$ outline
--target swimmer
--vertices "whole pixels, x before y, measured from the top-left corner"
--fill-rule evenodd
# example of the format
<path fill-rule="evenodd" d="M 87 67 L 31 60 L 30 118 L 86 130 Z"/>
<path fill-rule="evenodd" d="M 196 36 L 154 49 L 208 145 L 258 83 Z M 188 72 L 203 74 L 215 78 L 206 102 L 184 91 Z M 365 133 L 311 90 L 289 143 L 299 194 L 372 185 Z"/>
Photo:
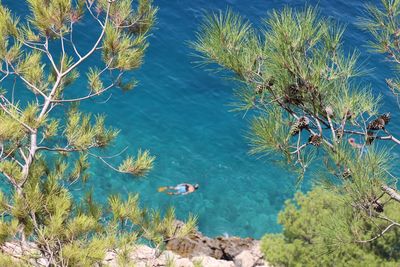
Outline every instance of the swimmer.
<path fill-rule="evenodd" d="M 183 183 L 173 187 L 175 186 L 161 187 L 157 190 L 160 192 L 162 192 L 166 191 L 168 192 L 164 192 L 170 195 L 186 195 L 192 193 L 198 189 L 199 187 L 199 185 L 197 184 L 193 185 L 191 184 Z M 169 191 L 166 190 L 171 190 Z"/>

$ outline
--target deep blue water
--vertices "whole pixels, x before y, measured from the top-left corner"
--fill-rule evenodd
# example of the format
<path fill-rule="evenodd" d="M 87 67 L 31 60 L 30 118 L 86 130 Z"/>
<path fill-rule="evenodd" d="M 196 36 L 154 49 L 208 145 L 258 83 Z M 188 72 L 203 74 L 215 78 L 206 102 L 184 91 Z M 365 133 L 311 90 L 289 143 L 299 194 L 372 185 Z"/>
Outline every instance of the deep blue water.
<path fill-rule="evenodd" d="M 149 149 L 157 158 L 153 171 L 145 179 L 137 179 L 111 171 L 99 162 L 92 161 L 92 177 L 87 187 L 93 187 L 97 199 L 104 201 L 109 194 L 119 193 L 125 196 L 131 192 L 140 192 L 143 204 L 162 209 L 175 205 L 179 219 L 183 219 L 191 212 L 199 216 L 199 230 L 210 236 L 225 234 L 260 238 L 265 232 L 278 232 L 277 215 L 285 200 L 293 195 L 295 175 L 276 165 L 273 160 L 261 159 L 248 155 L 248 145 L 245 138 L 248 118 L 243 119 L 241 114 L 231 113 L 229 103 L 233 101 L 232 90 L 236 85 L 232 82 L 193 64 L 197 60 L 187 43 L 193 39 L 204 11 L 214 11 L 228 7 L 241 13 L 257 26 L 271 8 L 281 8 L 285 5 L 304 7 L 305 3 L 318 4 L 322 13 L 348 25 L 344 41 L 348 49 L 358 47 L 367 68 L 377 68 L 363 79 L 373 84 L 374 91 L 385 96 L 385 110 L 396 108 L 394 99 L 384 85 L 384 78 L 390 77 L 391 71 L 380 56 L 366 54 L 365 41 L 368 37 L 354 25 L 362 10 L 363 1 L 321 0 L 317 1 L 249 0 L 220 0 L 216 1 L 196 0 L 189 1 L 177 0 L 156 0 L 155 4 L 159 6 L 158 23 L 150 39 L 150 45 L 143 67 L 132 74 L 140 83 L 134 91 L 124 94 L 116 90 L 107 104 L 85 103 L 82 108 L 96 112 L 108 113 L 107 123 L 122 130 L 113 152 L 128 145 L 134 153 L 138 148 Z M 182 182 L 199 183 L 201 188 L 195 193 L 187 196 L 171 197 L 157 192 L 157 187 L 177 184 Z M 89 22 L 83 23 L 75 38 L 80 40 L 81 45 L 88 49 L 97 33 Z M 24 4 L 20 1 L 3 0 L 2 2 L 20 14 L 25 14 Z M 79 83 L 73 87 L 78 91 L 83 84 Z M 90 63 L 96 63 L 97 59 L 93 58 Z"/>

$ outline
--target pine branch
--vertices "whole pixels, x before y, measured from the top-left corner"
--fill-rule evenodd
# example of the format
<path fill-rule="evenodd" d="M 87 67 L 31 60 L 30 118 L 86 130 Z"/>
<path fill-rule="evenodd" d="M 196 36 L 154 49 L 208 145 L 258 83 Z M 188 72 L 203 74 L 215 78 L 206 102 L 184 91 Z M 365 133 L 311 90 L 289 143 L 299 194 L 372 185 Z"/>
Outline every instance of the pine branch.
<path fill-rule="evenodd" d="M 100 95 L 114 87 L 116 87 L 115 86 L 120 78 L 121 78 L 123 74 L 121 71 L 113 83 L 102 89 L 97 92 L 94 93 L 93 94 L 91 90 L 88 95 L 82 97 L 70 99 L 54 99 L 50 102 L 57 103 L 65 103 L 78 102 L 86 100 Z M 107 67 L 103 70 L 107 70 L 109 68 Z"/>
<path fill-rule="evenodd" d="M 0 104 L 0 106 L 4 112 L 5 112 L 15 120 L 18 122 L 30 132 L 33 133 L 36 131 L 28 125 L 12 114 L 12 112 L 11 112 L 2 104 Z"/>

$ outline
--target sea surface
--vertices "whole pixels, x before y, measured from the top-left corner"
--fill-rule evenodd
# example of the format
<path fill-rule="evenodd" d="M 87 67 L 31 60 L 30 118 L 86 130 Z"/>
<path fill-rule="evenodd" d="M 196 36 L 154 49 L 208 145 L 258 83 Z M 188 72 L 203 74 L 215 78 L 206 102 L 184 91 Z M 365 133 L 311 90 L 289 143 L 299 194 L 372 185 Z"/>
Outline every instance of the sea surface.
<path fill-rule="evenodd" d="M 297 188 L 295 186 L 296 174 L 277 164 L 274 158 L 261 158 L 248 155 L 249 147 L 246 138 L 249 118 L 229 111 L 233 108 L 229 105 L 234 99 L 232 91 L 237 85 L 232 81 L 198 66 L 189 42 L 193 40 L 204 13 L 230 8 L 246 17 L 258 28 L 271 9 L 281 9 L 286 5 L 303 9 L 306 4 L 318 5 L 322 14 L 348 26 L 343 40 L 347 50 L 357 48 L 361 53 L 361 61 L 365 68 L 373 70 L 360 80 L 371 84 L 375 94 L 382 94 L 385 105 L 381 110 L 386 111 L 397 109 L 396 101 L 385 86 L 384 79 L 392 76 L 391 69 L 381 56 L 369 54 L 365 46 L 368 35 L 356 27 L 357 18 L 362 15 L 364 1 L 346 0 L 320 0 L 316 1 L 288 0 L 155 0 L 155 5 L 159 6 L 158 22 L 149 39 L 150 43 L 143 67 L 131 74 L 140 82 L 134 91 L 126 93 L 115 90 L 107 103 L 101 104 L 101 99 L 82 104 L 83 109 L 107 114 L 107 124 L 120 129 L 121 133 L 114 147 L 102 153 L 109 156 L 128 146 L 132 154 L 139 148 L 148 149 L 157 157 L 154 168 L 146 178 L 137 179 L 114 172 L 98 161 L 91 161 L 91 179 L 85 188 L 92 188 L 98 201 L 105 202 L 109 194 L 120 194 L 125 197 L 130 193 L 140 193 L 142 204 L 163 210 L 171 206 L 175 206 L 178 218 L 183 219 L 191 212 L 199 217 L 199 230 L 210 236 L 225 235 L 260 238 L 263 234 L 282 231 L 277 222 L 277 216 L 287 198 L 292 197 Z M 83 21 L 74 36 L 82 50 L 89 50 L 98 32 L 93 21 Z M 200 189 L 191 195 L 173 197 L 157 192 L 158 187 L 178 184 L 183 182 L 200 184 Z M 27 13 L 24 1 L 5 0 L 1 2 L 22 17 Z M 86 87 L 84 79 L 80 81 L 70 89 L 81 93 Z M 88 63 L 95 64 L 99 62 L 95 55 Z M 74 185 L 73 192 L 80 192 L 81 185 Z M 302 190 L 309 189 L 307 177 Z M 112 159 L 111 163 L 118 164 L 120 159 Z M 398 133 L 398 126 L 393 126 Z"/>

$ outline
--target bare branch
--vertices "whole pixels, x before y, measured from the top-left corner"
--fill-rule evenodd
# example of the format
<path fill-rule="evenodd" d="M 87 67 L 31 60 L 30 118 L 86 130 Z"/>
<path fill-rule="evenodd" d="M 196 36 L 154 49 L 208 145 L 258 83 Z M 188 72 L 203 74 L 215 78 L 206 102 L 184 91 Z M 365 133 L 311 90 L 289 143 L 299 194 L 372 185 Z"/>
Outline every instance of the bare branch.
<path fill-rule="evenodd" d="M 92 153 L 87 153 L 90 155 L 101 160 L 101 161 L 113 170 L 120 173 L 126 173 L 119 170 L 106 161 L 103 157 L 97 155 Z"/>
<path fill-rule="evenodd" d="M 394 142 L 399 145 L 400 145 L 400 140 L 396 138 L 392 135 L 390 134 L 391 135 L 381 137 L 377 137 L 376 139 L 385 140 L 390 140 Z"/>
<path fill-rule="evenodd" d="M 25 154 L 22 149 L 23 148 L 19 148 L 19 151 L 22 157 L 25 161 L 26 163 L 27 159 L 27 158 Z"/>
<path fill-rule="evenodd" d="M 128 146 L 124 148 L 124 149 L 117 153 L 111 156 L 100 156 L 104 159 L 109 158 L 114 158 L 118 156 L 119 156 L 126 151 L 129 147 Z"/>
<path fill-rule="evenodd" d="M 47 52 L 45 52 L 47 56 L 53 67 L 53 68 L 57 74 L 58 75 L 60 75 L 60 71 L 57 67 L 51 54 L 48 48 L 48 38 L 46 35 L 46 41 L 44 46 L 46 51 Z"/>
<path fill-rule="evenodd" d="M 91 2 L 89 6 L 88 1 L 86 1 L 86 6 L 89 12 L 94 19 L 98 22 L 100 26 L 104 28 L 104 26 L 102 22 L 97 18 L 99 17 L 94 15 L 92 10 L 91 9 L 91 8 L 93 4 L 93 2 Z"/>
<path fill-rule="evenodd" d="M 382 185 L 381 188 L 384 192 L 390 196 L 391 198 L 392 199 L 400 203 L 400 194 L 394 189 L 386 185 Z"/>
<path fill-rule="evenodd" d="M 111 3 L 110 1 L 107 6 L 107 11 L 105 20 L 103 28 L 101 33 L 99 37 L 96 42 L 92 48 L 87 54 L 82 57 L 74 64 L 68 68 L 65 72 L 61 73 L 62 77 L 63 76 L 67 74 L 75 68 L 91 55 L 96 49 L 100 43 L 105 33 L 106 28 L 108 24 L 109 19 L 109 15 Z"/>
<path fill-rule="evenodd" d="M 20 40 L 22 43 L 24 45 L 32 49 L 45 53 L 47 53 L 45 49 L 40 48 L 33 45 L 29 44 L 30 43 L 24 40 L 20 39 Z M 43 46 L 45 45 L 43 44 L 42 44 Z"/>
<path fill-rule="evenodd" d="M 337 140 L 335 130 L 335 128 L 333 126 L 332 119 L 331 121 L 332 109 L 329 107 L 326 108 L 326 109 L 328 121 L 330 129 L 331 129 L 332 137 L 335 143 Z"/>
<path fill-rule="evenodd" d="M 61 45 L 62 50 L 62 54 L 60 67 L 60 71 L 62 74 L 63 70 L 64 61 L 66 54 L 64 44 L 64 38 L 62 32 L 62 30 L 60 30 L 60 33 L 59 33 Z"/>
<path fill-rule="evenodd" d="M 73 152 L 80 151 L 79 149 L 71 148 L 56 148 L 58 147 L 52 148 L 44 146 L 39 146 L 38 148 L 37 146 L 37 151 L 46 150 L 46 151 L 61 152 Z"/>
<path fill-rule="evenodd" d="M 370 239 L 366 240 L 361 240 L 355 241 L 358 243 L 367 243 L 375 240 L 382 236 L 390 229 L 394 226 L 400 226 L 400 224 L 396 223 L 391 223 L 390 225 L 386 227 L 383 231 L 376 236 Z"/>
<path fill-rule="evenodd" d="M 28 178 L 29 170 L 30 166 L 32 163 L 36 153 L 37 145 L 37 132 L 35 129 L 34 131 L 30 136 L 30 143 L 29 154 L 23 168 L 22 175 L 22 180 L 20 184 L 19 183 L 19 188 L 23 188 Z"/>
<path fill-rule="evenodd" d="M 116 84 L 116 82 L 115 82 L 110 85 L 95 93 L 91 93 L 91 91 L 87 96 L 71 99 L 58 99 L 60 100 L 55 99 L 50 102 L 54 103 L 61 103 L 76 102 L 86 100 L 93 97 L 98 96 L 114 87 Z M 121 74 L 117 77 L 117 81 L 122 75 L 122 73 L 120 73 Z"/>
<path fill-rule="evenodd" d="M 82 57 L 79 52 L 75 45 L 74 41 L 73 40 L 73 25 L 74 25 L 73 21 L 71 21 L 70 26 L 70 42 L 74 50 L 74 51 L 79 58 L 80 60 Z"/>

